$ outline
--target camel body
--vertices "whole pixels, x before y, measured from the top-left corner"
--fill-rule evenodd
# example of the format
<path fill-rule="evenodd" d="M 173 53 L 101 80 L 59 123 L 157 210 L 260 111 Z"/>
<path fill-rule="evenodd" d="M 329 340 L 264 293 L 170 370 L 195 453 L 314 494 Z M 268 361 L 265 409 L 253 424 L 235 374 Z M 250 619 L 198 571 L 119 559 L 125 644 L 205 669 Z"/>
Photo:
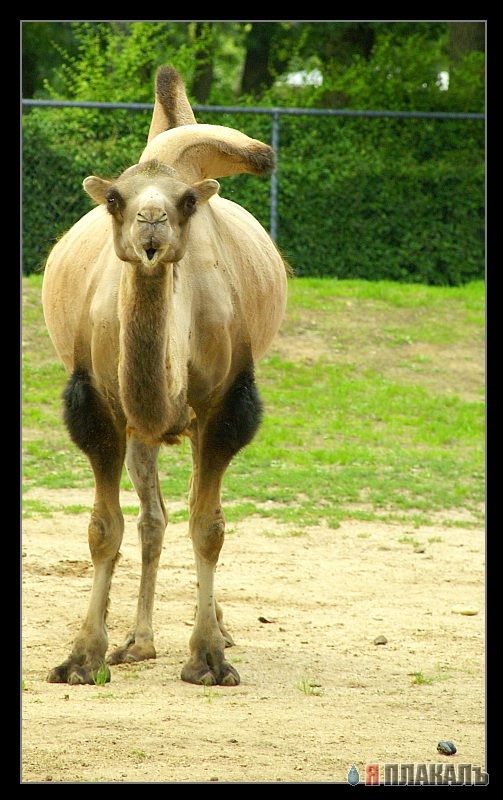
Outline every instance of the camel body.
<path fill-rule="evenodd" d="M 231 201 L 216 196 L 219 186 L 215 178 L 242 172 L 265 174 L 274 164 L 271 148 L 230 128 L 196 124 L 179 75 L 170 68 L 161 68 L 157 77 L 156 101 L 147 146 L 138 165 L 132 166 L 113 182 L 90 175 L 83 187 L 100 204 L 75 224 L 55 245 L 46 264 L 42 294 L 45 319 L 54 347 L 70 376 L 63 397 L 66 424 L 72 439 L 88 457 L 95 476 L 95 500 L 87 533 L 95 572 L 88 610 L 69 657 L 49 673 L 49 682 L 92 683 L 104 663 L 108 644 L 106 621 L 110 586 L 125 526 L 118 496 L 124 461 L 140 500 L 138 528 L 143 553 L 136 619 L 123 644 L 106 659 L 111 664 L 155 658 L 152 618 L 156 577 L 167 519 L 157 471 L 159 445 L 179 443 L 181 433 L 190 438 L 193 465 L 189 496 L 189 525 L 197 571 L 197 615 L 190 643 L 190 657 L 182 669 L 181 679 L 196 684 L 237 685 L 241 678 L 224 656 L 224 648 L 233 644 L 214 594 L 214 573 L 224 538 L 225 524 L 220 498 L 222 477 L 233 456 L 254 437 L 263 412 L 254 381 L 254 365 L 266 352 L 280 325 L 286 307 L 287 267 L 265 230 L 247 211 Z"/>
<path fill-rule="evenodd" d="M 194 408 L 207 400 L 207 396 L 217 389 L 225 392 L 242 365 L 236 357 L 237 351 L 255 363 L 265 354 L 282 321 L 286 300 L 286 275 L 284 263 L 266 232 L 253 216 L 234 202 L 215 196 L 197 214 L 191 222 L 191 233 L 186 253 L 176 268 L 176 289 L 173 296 L 172 348 L 177 347 L 181 370 L 191 365 L 188 387 L 188 403 Z M 110 216 L 101 205 L 82 217 L 57 243 L 49 256 L 45 271 L 42 296 L 47 327 L 56 351 L 70 374 L 78 362 L 90 367 L 98 390 L 116 405 L 120 405 L 117 367 L 119 358 L 119 328 L 118 299 L 123 263 L 115 254 Z"/>

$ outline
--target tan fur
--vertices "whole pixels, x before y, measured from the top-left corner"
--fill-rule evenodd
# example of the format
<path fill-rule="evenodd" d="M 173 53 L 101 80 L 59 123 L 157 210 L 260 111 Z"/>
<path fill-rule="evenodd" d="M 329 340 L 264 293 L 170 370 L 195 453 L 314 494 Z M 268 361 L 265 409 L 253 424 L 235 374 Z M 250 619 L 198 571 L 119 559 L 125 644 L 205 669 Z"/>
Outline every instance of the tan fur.
<path fill-rule="evenodd" d="M 161 132 L 171 128 L 196 122 L 194 115 L 186 96 L 184 84 L 178 73 L 172 67 L 164 66 L 157 71 L 156 79 L 155 100 L 153 115 L 148 136 L 148 142 Z"/>
<path fill-rule="evenodd" d="M 141 157 L 140 162 L 156 159 L 166 164 L 172 165 L 183 180 L 191 181 L 206 178 L 226 177 L 238 173 L 247 172 L 258 175 L 266 175 L 273 169 L 275 161 L 274 153 L 271 147 L 236 130 L 223 126 L 201 124 L 185 125 L 165 131 L 149 142 Z"/>
<path fill-rule="evenodd" d="M 287 269 L 281 255 L 261 225 L 244 208 L 215 194 L 219 187 L 216 178 L 241 172 L 265 174 L 275 161 L 270 147 L 228 127 L 195 124 L 181 81 L 170 70 L 158 86 L 150 140 L 139 162 L 113 181 L 90 176 L 83 185 L 99 205 L 77 222 L 56 244 L 47 260 L 42 293 L 45 320 L 55 348 L 67 370 L 86 370 L 116 423 L 119 444 L 111 475 L 95 462 L 96 500 L 88 535 L 96 573 L 89 611 L 69 659 L 50 673 L 49 681 L 88 682 L 106 646 L 105 610 L 112 571 L 122 536 L 123 524 L 119 503 L 119 479 L 128 431 L 130 464 L 142 505 L 139 527 L 143 541 L 142 586 L 138 608 L 137 626 L 110 662 L 156 657 L 151 626 L 153 589 L 166 518 L 155 466 L 158 443 L 177 443 L 181 434 L 190 436 L 194 464 L 190 498 L 190 527 L 198 573 L 198 618 L 191 642 L 192 655 L 182 671 L 183 679 L 197 683 L 218 682 L 229 686 L 240 682 L 236 671 L 223 659 L 223 643 L 231 641 L 213 593 L 213 575 L 223 538 L 224 524 L 220 501 L 221 480 L 228 461 L 215 461 L 205 442 L 206 429 L 231 383 L 266 353 L 282 321 L 286 304 Z M 195 214 L 183 212 L 188 195 L 198 205 Z M 166 124 L 180 126 L 159 131 Z"/>

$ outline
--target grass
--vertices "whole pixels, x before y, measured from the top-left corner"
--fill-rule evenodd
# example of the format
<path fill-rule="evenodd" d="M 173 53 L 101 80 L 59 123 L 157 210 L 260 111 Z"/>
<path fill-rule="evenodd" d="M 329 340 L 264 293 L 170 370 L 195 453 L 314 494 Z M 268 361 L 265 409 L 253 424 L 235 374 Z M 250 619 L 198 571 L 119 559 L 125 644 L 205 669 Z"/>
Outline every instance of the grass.
<path fill-rule="evenodd" d="M 296 685 L 296 688 L 307 696 L 321 696 L 322 692 L 321 685 L 315 680 L 311 678 L 302 677 Z"/>
<path fill-rule="evenodd" d="M 110 677 L 110 671 L 106 664 L 102 663 L 94 677 L 94 681 L 96 686 L 105 686 L 108 681 L 109 683 Z"/>
<path fill-rule="evenodd" d="M 254 441 L 234 459 L 226 475 L 223 491 L 224 513 L 231 524 L 255 514 L 288 524 L 295 531 L 323 522 L 335 528 L 345 519 L 400 521 L 411 527 L 434 523 L 436 512 L 470 512 L 473 524 L 481 524 L 484 495 L 484 407 L 483 403 L 484 287 L 479 281 L 463 287 L 434 287 L 377 282 L 300 278 L 290 282 L 288 312 L 276 345 L 255 371 L 266 411 L 262 427 Z M 84 513 L 92 504 L 93 477 L 86 457 L 72 444 L 62 424 L 60 396 L 67 376 L 57 359 L 45 329 L 40 301 L 41 275 L 23 279 L 24 308 L 23 323 L 23 468 L 24 488 L 88 488 L 90 504 L 67 507 L 67 513 Z M 185 441 L 178 447 L 162 448 L 159 462 L 161 485 L 165 501 L 186 500 L 191 463 L 189 443 Z M 24 514 L 48 516 L 61 507 L 25 497 Z M 187 521 L 186 509 L 169 514 L 172 521 Z M 121 488 L 132 488 L 124 469 Z M 128 507 L 126 513 L 137 514 L 137 507 Z"/>
<path fill-rule="evenodd" d="M 448 671 L 448 665 L 442 664 L 436 664 L 436 671 L 435 675 L 426 675 L 421 671 L 408 674 L 412 677 L 411 685 L 429 685 L 439 681 L 446 681 L 450 679 L 450 675 Z"/>
<path fill-rule="evenodd" d="M 411 685 L 432 685 L 434 678 L 431 676 L 426 676 L 420 671 L 413 673 L 409 673 L 412 677 Z"/>
<path fill-rule="evenodd" d="M 201 693 L 201 697 L 209 704 L 212 704 L 213 700 L 218 697 L 218 694 L 211 685 L 203 685 L 203 689 Z"/>
<path fill-rule="evenodd" d="M 421 544 L 421 542 L 413 537 L 408 535 L 404 535 L 398 539 L 398 542 L 402 544 L 409 544 L 413 546 L 414 547 L 419 547 Z"/>

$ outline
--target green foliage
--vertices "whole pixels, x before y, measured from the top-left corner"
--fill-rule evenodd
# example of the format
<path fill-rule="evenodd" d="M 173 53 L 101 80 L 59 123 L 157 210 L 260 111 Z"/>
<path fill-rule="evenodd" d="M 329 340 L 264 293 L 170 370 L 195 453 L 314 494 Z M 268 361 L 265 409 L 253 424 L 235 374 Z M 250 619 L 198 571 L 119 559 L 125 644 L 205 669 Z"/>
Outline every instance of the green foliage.
<path fill-rule="evenodd" d="M 484 277 L 484 195 L 483 126 L 477 121 L 359 119 L 283 117 L 281 121 L 278 222 L 280 247 L 298 274 L 453 285 Z M 113 176 L 137 161 L 145 145 L 150 115 L 130 112 L 63 109 L 36 109 L 24 118 L 23 194 L 24 198 L 24 273 L 39 270 L 56 239 L 92 207 L 81 187 L 83 179 L 90 174 Z M 246 207 L 267 228 L 269 224 L 269 182 L 246 175 L 223 179 L 221 194 Z M 199 120 L 238 128 L 255 138 L 270 142 L 270 120 L 266 116 L 207 114 Z"/>
<path fill-rule="evenodd" d="M 321 684 L 314 679 L 306 677 L 302 677 L 296 684 L 296 688 L 307 696 L 321 696 L 322 692 Z"/>
<path fill-rule="evenodd" d="M 78 53 L 65 58 L 55 73 L 56 78 L 63 87 L 64 96 L 71 99 L 120 101 L 124 99 L 125 92 L 137 102 L 152 102 L 155 71 L 161 63 L 169 63 L 190 79 L 194 66 L 188 28 L 160 22 L 108 23 L 74 23 L 71 28 L 78 43 Z M 61 91 L 49 80 L 44 84 L 50 96 L 61 97 Z"/>
<path fill-rule="evenodd" d="M 107 665 L 103 661 L 99 668 L 94 677 L 95 685 L 98 686 L 105 686 L 110 680 L 110 671 Z"/>
<path fill-rule="evenodd" d="M 359 55 L 355 55 L 349 67 L 343 68 L 334 61 L 329 79 L 333 91 L 337 91 L 346 95 L 350 107 L 395 110 L 432 110 L 440 104 L 447 92 L 441 92 L 438 83 L 438 73 L 441 69 L 442 57 L 441 40 L 432 40 L 423 33 L 416 33 L 404 38 L 397 38 L 392 32 L 379 37 L 373 48 L 368 60 Z"/>
<path fill-rule="evenodd" d="M 61 62 L 62 53 L 76 53 L 76 45 L 73 31 L 70 25 L 58 22 L 27 22 L 23 21 L 21 27 L 23 68 L 22 73 L 22 91 L 25 98 L 45 97 L 46 93 L 43 87 L 46 76 L 54 72 Z M 54 74 L 54 80 L 59 89 L 63 88 L 58 82 L 57 78 Z"/>
<path fill-rule="evenodd" d="M 290 282 L 288 312 L 282 329 L 287 340 L 299 343 L 299 354 L 288 359 L 273 353 L 257 364 L 257 381 L 265 407 L 264 421 L 255 440 L 233 460 L 224 480 L 223 501 L 229 524 L 258 513 L 290 525 L 289 536 L 297 536 L 304 526 L 325 522 L 335 528 L 346 518 L 407 520 L 407 525 L 430 524 L 436 511 L 460 508 L 480 522 L 484 491 L 484 407 L 476 392 L 483 389 L 481 374 L 469 399 L 462 398 L 463 378 L 451 363 L 462 360 L 466 375 L 473 366 L 473 347 L 482 352 L 484 289 L 482 282 L 457 288 L 300 278 Z M 25 512 L 27 516 L 57 512 L 61 507 L 28 496 L 31 488 L 86 488 L 92 501 L 93 476 L 88 460 L 70 441 L 61 417 L 61 394 L 66 380 L 43 325 L 39 275 L 23 280 L 26 307 L 34 309 L 24 320 L 23 410 Z M 190 445 L 186 439 L 181 446 L 160 449 L 159 470 L 162 491 L 168 505 L 175 500 L 186 501 L 191 466 Z M 434 364 L 410 375 L 399 366 L 411 345 L 398 346 L 382 327 L 383 321 L 405 340 L 413 338 L 415 354 L 421 352 L 422 332 L 448 323 L 452 334 L 448 342 L 434 350 Z M 186 509 L 169 514 L 172 522 L 188 519 Z M 379 370 L 369 360 L 370 349 L 379 350 Z M 303 358 L 303 340 L 311 341 L 312 357 Z M 434 369 L 442 376 L 440 383 L 430 384 Z M 125 470 L 121 488 L 132 489 Z M 309 323 L 308 337 L 304 337 L 306 319 Z"/>
<path fill-rule="evenodd" d="M 364 119 L 283 116 L 280 122 L 278 244 L 298 274 L 451 285 L 484 277 L 484 125 L 479 121 Z M 433 24 L 386 24 L 376 29 L 374 44 L 368 58 L 355 51 L 346 62 L 321 58 L 332 47 L 330 36 L 343 36 L 351 27 L 350 23 L 325 23 L 325 27 L 281 23 L 271 56 L 284 67 L 287 49 L 290 69 L 322 69 L 323 86 L 292 87 L 279 80 L 262 95 L 262 105 L 310 106 L 343 105 L 360 109 L 482 111 L 484 107 L 484 54 L 472 51 L 452 72 L 449 91 L 440 91 L 437 73 L 446 66 L 447 27 Z M 80 185 L 88 174 L 112 176 L 138 160 L 146 142 L 151 113 L 70 109 L 34 109 L 24 115 L 23 185 L 24 201 L 24 272 L 28 274 L 40 268 L 55 240 L 91 207 Z M 75 23 L 71 30 L 78 50 L 67 57 L 45 86 L 50 95 L 73 99 L 152 102 L 154 73 L 161 63 L 170 63 L 182 73 L 189 88 L 195 69 L 194 23 Z M 224 22 L 205 26 L 198 48 L 214 48 L 214 80 L 210 97 L 211 103 L 235 102 L 247 26 Z M 222 195 L 246 207 L 267 228 L 269 224 L 270 182 L 243 175 L 222 180 Z M 271 141 L 271 119 L 249 114 L 198 114 L 199 121 L 239 128 L 249 135 L 267 142 Z M 313 51 L 315 34 L 320 36 L 318 52 Z"/>

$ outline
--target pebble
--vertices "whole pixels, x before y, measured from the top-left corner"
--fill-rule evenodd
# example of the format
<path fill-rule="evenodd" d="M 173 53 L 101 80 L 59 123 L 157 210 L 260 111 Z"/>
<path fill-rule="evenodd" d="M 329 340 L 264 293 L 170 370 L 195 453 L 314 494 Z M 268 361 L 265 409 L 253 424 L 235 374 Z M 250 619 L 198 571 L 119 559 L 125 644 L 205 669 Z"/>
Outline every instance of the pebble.
<path fill-rule="evenodd" d="M 457 751 L 457 749 L 453 742 L 449 740 L 441 740 L 437 746 L 437 751 L 444 755 L 454 755 Z"/>
<path fill-rule="evenodd" d="M 382 635 L 376 637 L 373 641 L 374 645 L 384 645 L 388 643 L 388 641 L 386 637 Z"/>
<path fill-rule="evenodd" d="M 456 605 L 451 608 L 451 612 L 457 614 L 468 616 L 478 615 L 479 611 L 478 608 L 468 606 Z"/>
<path fill-rule="evenodd" d="M 414 547 L 414 552 L 417 553 L 422 553 L 426 552 L 426 548 L 425 545 L 418 545 Z"/>

